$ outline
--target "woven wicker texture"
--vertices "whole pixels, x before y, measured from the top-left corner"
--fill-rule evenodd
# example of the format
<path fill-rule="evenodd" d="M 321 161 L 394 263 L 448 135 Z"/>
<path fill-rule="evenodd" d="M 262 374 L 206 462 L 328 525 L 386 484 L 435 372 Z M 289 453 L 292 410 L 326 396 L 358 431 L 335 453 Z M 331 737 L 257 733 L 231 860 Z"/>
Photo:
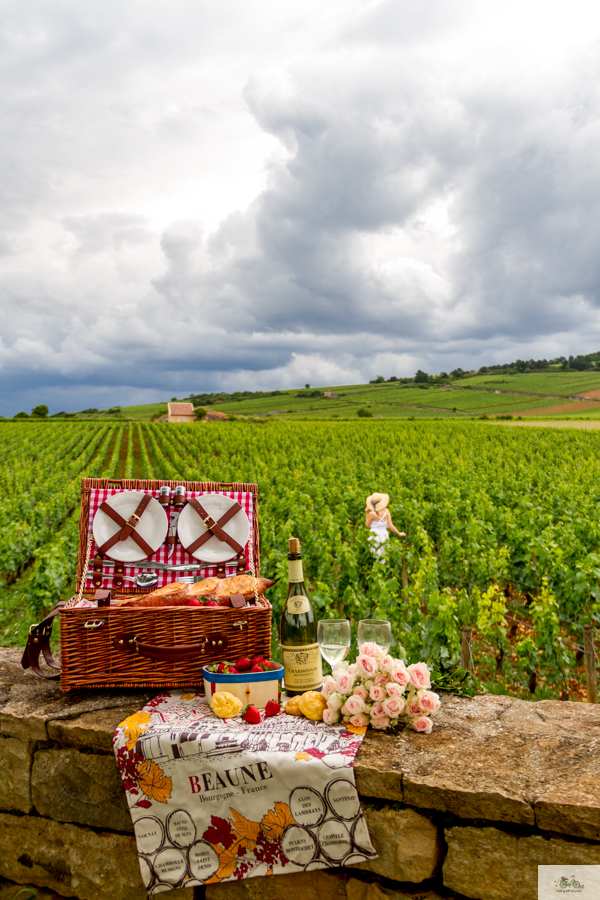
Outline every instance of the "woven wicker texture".
<path fill-rule="evenodd" d="M 269 658 L 271 650 L 271 604 L 261 596 L 258 603 L 241 609 L 218 607 L 169 607 L 129 609 L 114 607 L 76 609 L 68 605 L 61 612 L 61 689 L 67 691 L 77 688 L 137 688 L 202 687 L 202 665 L 225 659 L 236 659 L 243 655 L 262 655 Z M 107 491 L 136 490 L 151 492 L 154 497 L 164 483 L 172 488 L 183 483 L 189 495 L 210 492 L 222 492 L 229 496 L 248 496 L 252 502 L 243 504 L 250 517 L 252 546 L 257 577 L 259 573 L 259 546 L 257 508 L 257 485 L 244 483 L 178 482 L 135 480 L 83 479 L 78 568 L 78 590 L 84 573 L 87 539 L 90 532 L 90 511 L 97 509 L 99 496 L 105 497 Z M 138 644 L 169 648 L 201 644 L 204 651 L 191 661 L 166 662 L 148 658 L 139 652 Z M 128 595 L 148 592 L 128 587 L 123 591 Z M 130 564 L 125 571 L 136 575 L 140 569 Z M 177 580 L 177 573 L 165 573 L 169 581 Z M 93 597 L 86 580 L 84 596 Z"/>

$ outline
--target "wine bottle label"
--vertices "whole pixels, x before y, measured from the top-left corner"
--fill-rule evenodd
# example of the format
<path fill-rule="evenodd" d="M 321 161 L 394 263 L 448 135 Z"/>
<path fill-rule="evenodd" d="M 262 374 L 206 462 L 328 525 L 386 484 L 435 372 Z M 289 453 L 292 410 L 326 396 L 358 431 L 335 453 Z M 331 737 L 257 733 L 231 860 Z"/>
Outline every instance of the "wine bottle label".
<path fill-rule="evenodd" d="M 286 604 L 286 609 L 291 613 L 296 614 L 307 613 L 310 609 L 311 605 L 308 597 L 300 595 L 289 597 Z"/>
<path fill-rule="evenodd" d="M 288 561 L 289 579 L 288 577 L 289 582 L 294 583 L 303 582 L 304 580 L 302 560 L 290 560 Z"/>
<path fill-rule="evenodd" d="M 284 681 L 286 690 L 297 691 L 306 691 L 319 689 L 323 681 L 321 656 L 318 643 L 302 645 L 281 645 L 284 669 Z"/>

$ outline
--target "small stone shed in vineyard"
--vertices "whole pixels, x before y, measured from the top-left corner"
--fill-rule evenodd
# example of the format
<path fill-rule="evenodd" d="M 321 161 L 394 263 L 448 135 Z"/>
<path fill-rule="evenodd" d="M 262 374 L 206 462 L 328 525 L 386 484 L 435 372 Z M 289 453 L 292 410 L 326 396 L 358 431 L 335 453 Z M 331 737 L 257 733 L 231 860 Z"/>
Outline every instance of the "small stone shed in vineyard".
<path fill-rule="evenodd" d="M 167 419 L 168 423 L 176 424 L 185 423 L 191 423 L 195 421 L 194 408 L 192 402 L 170 402 L 167 404 L 168 408 L 168 414 Z"/>

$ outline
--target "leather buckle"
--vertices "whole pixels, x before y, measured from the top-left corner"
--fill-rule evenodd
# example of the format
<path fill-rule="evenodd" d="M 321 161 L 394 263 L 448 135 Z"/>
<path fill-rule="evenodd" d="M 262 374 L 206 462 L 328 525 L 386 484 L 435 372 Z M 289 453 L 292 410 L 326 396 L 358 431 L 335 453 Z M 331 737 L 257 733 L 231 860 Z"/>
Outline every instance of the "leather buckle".
<path fill-rule="evenodd" d="M 208 530 L 212 530 L 213 527 L 216 523 L 212 516 L 208 515 L 203 521 L 203 523 Z"/>
<path fill-rule="evenodd" d="M 131 526 L 132 528 L 136 528 L 138 523 L 140 522 L 140 517 L 138 516 L 134 513 L 132 513 L 129 517 L 127 521 L 127 524 Z M 136 521 L 131 521 L 134 520 Z"/>

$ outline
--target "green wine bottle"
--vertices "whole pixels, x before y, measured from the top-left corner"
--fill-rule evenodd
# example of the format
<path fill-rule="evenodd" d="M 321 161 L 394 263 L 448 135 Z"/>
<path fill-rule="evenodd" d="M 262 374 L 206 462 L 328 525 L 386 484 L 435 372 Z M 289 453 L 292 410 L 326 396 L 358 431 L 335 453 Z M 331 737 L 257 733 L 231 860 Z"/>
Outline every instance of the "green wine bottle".
<path fill-rule="evenodd" d="M 312 605 L 305 586 L 299 540 L 295 538 L 290 538 L 288 555 L 289 585 L 280 625 L 280 638 L 284 669 L 284 684 L 287 695 L 298 695 L 310 690 L 321 690 L 323 681 L 322 661 L 317 639 L 317 623 Z"/>

